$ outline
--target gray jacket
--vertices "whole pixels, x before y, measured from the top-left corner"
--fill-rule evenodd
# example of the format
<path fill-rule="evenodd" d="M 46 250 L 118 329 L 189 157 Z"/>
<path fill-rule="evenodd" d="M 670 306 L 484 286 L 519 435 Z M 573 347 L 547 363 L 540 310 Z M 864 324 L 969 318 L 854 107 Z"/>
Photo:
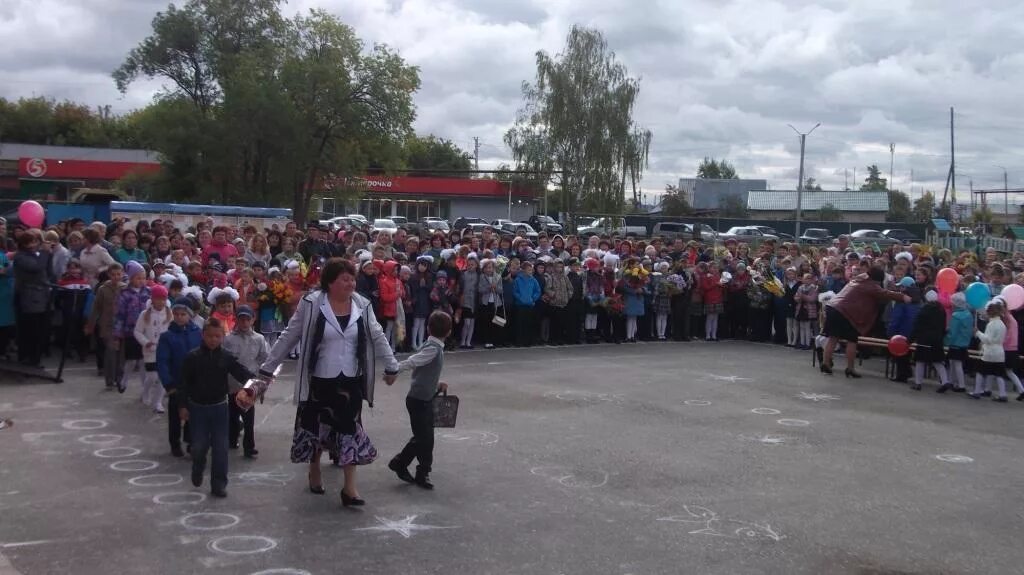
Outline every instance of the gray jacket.
<path fill-rule="evenodd" d="M 461 294 L 460 303 L 461 307 L 466 308 L 472 311 L 476 310 L 479 300 L 478 295 L 479 279 L 481 274 L 477 271 L 472 271 L 468 269 L 460 273 L 460 290 Z"/>
<path fill-rule="evenodd" d="M 269 356 L 260 369 L 262 374 L 271 374 L 285 359 L 290 351 L 301 342 L 301 353 L 298 364 L 299 372 L 295 382 L 294 402 L 299 403 L 308 400 L 310 372 L 310 354 L 314 352 L 316 332 L 317 314 L 322 314 L 325 306 L 329 309 L 326 293 L 318 290 L 305 295 L 300 299 L 298 307 L 284 330 L 270 351 Z M 365 354 L 363 361 L 365 368 L 365 395 L 367 403 L 372 407 L 373 403 L 377 360 L 379 356 L 383 360 L 386 373 L 397 373 L 398 363 L 394 356 L 383 330 L 375 316 L 370 301 L 357 293 L 353 293 L 352 298 L 353 315 L 359 310 L 359 321 L 363 321 L 366 338 Z"/>
<path fill-rule="evenodd" d="M 485 274 L 481 274 L 479 284 L 478 282 L 479 305 L 486 305 L 487 299 L 487 294 L 491 292 L 491 287 L 496 285 L 497 289 L 493 292 L 495 308 L 503 307 L 503 285 L 501 276 L 496 273 L 489 275 Z"/>
<path fill-rule="evenodd" d="M 253 372 L 257 372 L 269 356 L 269 348 L 264 336 L 251 330 L 244 332 L 235 329 L 223 341 L 222 347 L 234 356 L 242 366 Z M 229 375 L 229 388 L 234 393 L 241 389 L 245 383 L 235 380 L 233 376 Z"/>
<path fill-rule="evenodd" d="M 18 250 L 13 257 L 13 266 L 17 307 L 23 313 L 44 313 L 49 309 L 51 297 L 51 291 L 50 287 L 52 279 L 50 270 L 51 256 L 50 252 L 28 252 L 24 250 Z"/>

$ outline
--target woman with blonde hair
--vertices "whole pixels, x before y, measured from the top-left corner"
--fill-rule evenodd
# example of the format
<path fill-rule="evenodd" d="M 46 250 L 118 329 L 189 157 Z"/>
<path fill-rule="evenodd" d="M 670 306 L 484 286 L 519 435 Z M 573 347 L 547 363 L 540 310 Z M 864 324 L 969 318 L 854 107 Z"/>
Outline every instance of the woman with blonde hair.
<path fill-rule="evenodd" d="M 257 261 L 263 262 L 268 268 L 271 260 L 271 251 L 266 236 L 260 233 L 256 233 L 250 240 L 244 255 L 244 258 L 250 268 Z"/>

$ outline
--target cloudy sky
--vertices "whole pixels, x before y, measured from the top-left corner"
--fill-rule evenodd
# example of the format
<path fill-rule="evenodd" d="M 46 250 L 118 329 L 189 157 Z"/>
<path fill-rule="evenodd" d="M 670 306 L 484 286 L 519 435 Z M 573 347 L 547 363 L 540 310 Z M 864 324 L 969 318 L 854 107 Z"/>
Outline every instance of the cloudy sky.
<path fill-rule="evenodd" d="M 730 159 L 742 176 L 766 178 L 772 188 L 795 187 L 800 144 L 787 123 L 803 130 L 822 124 L 807 140 L 807 173 L 831 190 L 864 178 L 866 164 L 877 163 L 888 176 L 890 142 L 895 143 L 895 186 L 917 194 L 923 189 L 942 191 L 949 163 L 949 106 L 956 106 L 958 181 L 962 199 L 972 178 L 976 187 L 1002 187 L 1002 165 L 1008 170 L 1010 186 L 1024 186 L 1021 103 L 1024 99 L 1024 3 L 1013 1 L 820 0 L 816 2 L 748 0 L 514 0 L 292 0 L 282 8 L 288 16 L 315 6 L 329 10 L 354 27 L 367 42 L 387 42 L 422 70 L 416 131 L 446 137 L 471 150 L 473 136 L 481 137 L 481 167 L 493 167 L 510 156 L 501 139 L 521 101 L 520 84 L 534 77 L 536 51 L 559 52 L 573 23 L 599 28 L 633 75 L 642 78 L 636 120 L 653 131 L 652 159 L 643 187 L 654 194 L 681 176 L 691 176 L 704 155 Z M 129 50 L 149 33 L 149 21 L 167 2 L 156 0 L 3 0 L 0 4 L 0 97 L 43 95 L 109 106 L 120 112 L 144 106 L 161 85 L 141 81 L 126 95 L 118 94 L 109 75 Z"/>

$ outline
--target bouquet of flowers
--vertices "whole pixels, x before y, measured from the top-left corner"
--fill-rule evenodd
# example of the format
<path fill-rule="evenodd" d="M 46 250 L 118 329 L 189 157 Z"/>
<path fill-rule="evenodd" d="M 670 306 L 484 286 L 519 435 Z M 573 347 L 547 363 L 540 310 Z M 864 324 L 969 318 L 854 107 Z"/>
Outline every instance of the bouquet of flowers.
<path fill-rule="evenodd" d="M 625 305 L 622 294 L 614 293 L 613 295 L 607 298 L 603 302 L 609 313 L 614 316 L 620 316 L 624 314 Z"/>
<path fill-rule="evenodd" d="M 670 296 L 678 295 L 686 289 L 687 283 L 686 278 L 679 274 L 670 274 L 661 285 L 660 289 L 664 290 L 664 293 Z"/>
<path fill-rule="evenodd" d="M 776 297 L 784 296 L 785 292 L 783 285 L 775 276 L 771 275 L 766 276 L 756 271 L 752 276 L 753 283 L 761 287 Z"/>
<path fill-rule="evenodd" d="M 650 272 L 641 266 L 637 266 L 629 269 L 624 270 L 623 275 L 627 280 L 632 288 L 637 288 L 643 286 L 649 281 Z"/>

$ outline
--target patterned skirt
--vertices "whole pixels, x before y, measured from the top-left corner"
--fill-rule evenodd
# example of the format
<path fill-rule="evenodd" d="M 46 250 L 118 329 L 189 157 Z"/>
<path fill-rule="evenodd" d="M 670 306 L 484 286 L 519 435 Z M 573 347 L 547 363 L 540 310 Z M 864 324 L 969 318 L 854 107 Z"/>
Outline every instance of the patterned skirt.
<path fill-rule="evenodd" d="M 704 311 L 705 315 L 716 314 L 720 314 L 724 312 L 724 304 L 720 303 L 715 303 L 711 304 L 704 304 Z"/>
<path fill-rule="evenodd" d="M 311 377 L 308 400 L 300 403 L 297 411 L 291 456 L 292 463 L 309 463 L 318 449 L 327 452 L 338 465 L 368 465 L 377 458 L 377 451 L 370 441 L 361 424 L 361 412 L 363 397 L 361 376 L 353 378 L 342 376 L 331 379 Z"/>

